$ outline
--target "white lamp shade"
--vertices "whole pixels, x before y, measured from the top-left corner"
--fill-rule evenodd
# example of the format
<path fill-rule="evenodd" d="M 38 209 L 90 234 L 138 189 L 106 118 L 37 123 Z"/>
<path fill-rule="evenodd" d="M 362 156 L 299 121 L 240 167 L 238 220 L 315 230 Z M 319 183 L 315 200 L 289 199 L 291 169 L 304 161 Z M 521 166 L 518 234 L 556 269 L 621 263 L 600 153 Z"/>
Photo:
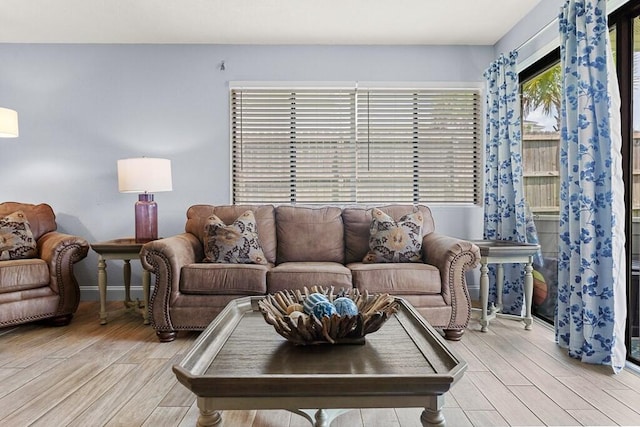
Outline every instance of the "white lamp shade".
<path fill-rule="evenodd" d="M 133 192 L 136 193 L 150 193 L 166 191 L 172 191 L 171 161 L 167 159 L 151 158 L 142 157 L 117 160 L 118 182 L 119 191 L 125 193 Z"/>
<path fill-rule="evenodd" d="M 19 137 L 18 122 L 18 115 L 16 111 L 11 109 L 0 107 L 0 137 L 6 138 Z"/>

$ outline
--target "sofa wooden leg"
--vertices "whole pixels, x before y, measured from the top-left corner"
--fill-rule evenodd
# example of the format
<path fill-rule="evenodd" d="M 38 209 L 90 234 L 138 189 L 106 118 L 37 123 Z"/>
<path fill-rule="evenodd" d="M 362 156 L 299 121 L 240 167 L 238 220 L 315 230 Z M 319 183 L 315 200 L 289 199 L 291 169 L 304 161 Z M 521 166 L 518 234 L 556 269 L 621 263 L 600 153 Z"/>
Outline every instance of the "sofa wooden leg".
<path fill-rule="evenodd" d="M 444 329 L 445 338 L 448 340 L 454 341 L 458 341 L 462 338 L 464 331 L 464 329 Z"/>
<path fill-rule="evenodd" d="M 169 342 L 174 341 L 177 335 L 177 331 L 156 331 L 156 334 L 160 342 Z"/>
<path fill-rule="evenodd" d="M 66 315 L 57 316 L 46 320 L 47 323 L 52 326 L 64 326 L 68 325 L 71 321 L 73 317 L 73 314 L 64 314 Z"/>

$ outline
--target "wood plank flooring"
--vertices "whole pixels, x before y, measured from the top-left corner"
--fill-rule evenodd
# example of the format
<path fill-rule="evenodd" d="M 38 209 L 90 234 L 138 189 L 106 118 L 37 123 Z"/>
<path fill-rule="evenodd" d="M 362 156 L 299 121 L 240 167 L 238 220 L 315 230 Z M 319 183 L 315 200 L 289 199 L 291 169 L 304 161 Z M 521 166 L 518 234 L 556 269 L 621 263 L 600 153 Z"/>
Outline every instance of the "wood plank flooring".
<path fill-rule="evenodd" d="M 111 314 L 107 325 L 99 325 L 98 302 L 83 302 L 70 326 L 57 328 L 34 324 L 0 330 L 0 426 L 132 426 L 195 426 L 198 413 L 194 396 L 175 379 L 171 366 L 180 361 L 199 333 L 181 333 L 175 342 L 160 344 L 151 327 L 143 325 L 140 314 L 122 311 Z M 516 426 L 640 425 L 640 376 L 628 370 L 614 376 L 608 367 L 582 364 L 568 357 L 553 341 L 553 331 L 536 322 L 533 331 L 524 331 L 521 322 L 498 318 L 491 323 L 489 332 L 481 334 L 477 320 L 473 319 L 461 342 L 450 342 L 452 348 L 468 362 L 468 370 L 446 397 L 444 412 L 448 426 Z M 353 410 L 337 418 L 331 427 L 419 427 L 421 408 L 409 409 L 373 409 Z M 301 417 L 285 411 L 224 411 L 224 426 L 281 427 L 302 427 L 310 424 Z M 111 302 L 108 308 L 117 309 L 122 303 Z"/>

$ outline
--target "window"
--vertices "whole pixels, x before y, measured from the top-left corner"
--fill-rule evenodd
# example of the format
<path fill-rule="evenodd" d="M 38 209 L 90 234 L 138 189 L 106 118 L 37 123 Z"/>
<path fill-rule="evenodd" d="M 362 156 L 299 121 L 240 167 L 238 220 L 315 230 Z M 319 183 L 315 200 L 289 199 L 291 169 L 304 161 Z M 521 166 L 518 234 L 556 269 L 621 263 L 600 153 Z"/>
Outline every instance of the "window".
<path fill-rule="evenodd" d="M 547 214 L 557 215 L 559 211 L 560 176 L 559 172 L 560 114 L 562 92 L 561 71 L 559 60 L 559 50 L 547 57 L 548 61 L 540 64 L 533 70 L 529 70 L 530 74 L 521 79 L 521 84 L 523 119 L 523 153 L 524 185 L 525 197 L 532 211 L 538 215 Z"/>
<path fill-rule="evenodd" d="M 231 89 L 231 123 L 233 203 L 339 203 L 479 203 L 482 178 L 480 150 L 481 139 L 480 92 L 476 89 L 424 89 L 416 90 L 348 88 L 338 89 L 243 89 Z"/>

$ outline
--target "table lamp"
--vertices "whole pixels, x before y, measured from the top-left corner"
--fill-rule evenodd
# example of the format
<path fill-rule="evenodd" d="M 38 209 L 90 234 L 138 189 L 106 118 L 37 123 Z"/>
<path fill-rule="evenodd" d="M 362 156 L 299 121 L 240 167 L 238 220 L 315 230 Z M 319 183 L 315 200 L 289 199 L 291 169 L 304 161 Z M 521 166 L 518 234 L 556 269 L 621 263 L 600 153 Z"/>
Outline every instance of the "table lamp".
<path fill-rule="evenodd" d="M 119 191 L 123 193 L 140 193 L 138 200 L 135 205 L 135 239 L 137 243 L 145 243 L 158 238 L 157 217 L 157 205 L 154 199 L 153 192 L 172 191 L 171 162 L 167 159 L 141 157 L 143 158 L 136 158 L 122 159 L 117 161 Z"/>
<path fill-rule="evenodd" d="M 13 138 L 19 136 L 18 123 L 18 115 L 16 111 L 11 109 L 0 107 L 0 137 L 7 138 Z"/>

